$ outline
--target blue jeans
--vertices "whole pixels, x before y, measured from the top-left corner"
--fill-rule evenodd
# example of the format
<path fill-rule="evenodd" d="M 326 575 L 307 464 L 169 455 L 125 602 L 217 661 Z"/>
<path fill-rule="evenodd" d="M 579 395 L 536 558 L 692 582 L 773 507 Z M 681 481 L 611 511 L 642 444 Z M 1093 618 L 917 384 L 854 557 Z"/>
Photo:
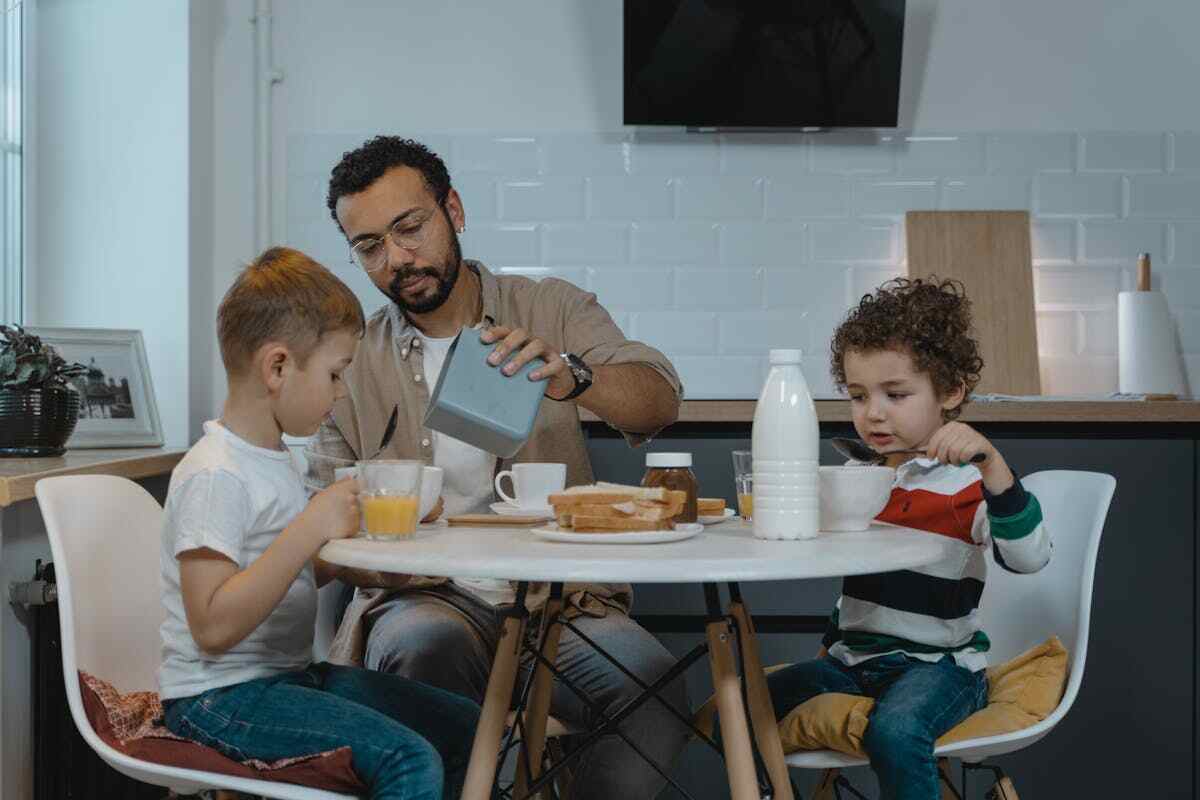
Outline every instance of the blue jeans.
<path fill-rule="evenodd" d="M 301 670 L 211 690 L 196 696 L 164 701 L 166 727 L 176 734 L 206 745 L 235 760 L 257 759 L 271 761 L 350 746 L 354 770 L 375 800 L 434 800 L 459 797 L 479 714 L 479 706 L 464 697 L 407 680 L 366 670 L 320 663 Z"/>
<path fill-rule="evenodd" d="M 833 692 L 872 697 L 876 702 L 862 743 L 879 781 L 882 797 L 900 800 L 936 800 L 941 797 L 934 748 L 936 739 L 987 703 L 986 671 L 972 672 L 958 665 L 949 654 L 934 664 L 899 654 L 889 654 L 849 667 L 831 656 L 796 664 L 767 676 L 776 718 L 781 720 L 790 711 L 818 694 Z"/>

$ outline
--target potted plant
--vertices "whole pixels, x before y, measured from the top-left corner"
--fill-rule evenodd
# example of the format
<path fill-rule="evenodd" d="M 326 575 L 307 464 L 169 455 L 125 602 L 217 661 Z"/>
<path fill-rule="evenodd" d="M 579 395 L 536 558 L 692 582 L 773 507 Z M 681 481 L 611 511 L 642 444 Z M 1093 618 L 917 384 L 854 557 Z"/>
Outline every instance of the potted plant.
<path fill-rule="evenodd" d="M 0 325 L 0 457 L 40 457 L 61 455 L 78 419 L 80 403 L 79 395 L 69 384 L 70 379 L 86 373 L 86 366 L 66 362 L 55 349 L 17 325 Z"/>

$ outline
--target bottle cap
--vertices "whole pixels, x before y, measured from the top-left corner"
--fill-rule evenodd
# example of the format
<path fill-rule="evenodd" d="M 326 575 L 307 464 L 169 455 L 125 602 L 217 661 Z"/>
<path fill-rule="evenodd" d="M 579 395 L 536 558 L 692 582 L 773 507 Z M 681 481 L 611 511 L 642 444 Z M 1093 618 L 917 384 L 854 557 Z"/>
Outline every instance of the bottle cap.
<path fill-rule="evenodd" d="M 692 466 L 692 453 L 672 453 L 660 452 L 658 453 L 649 453 L 646 457 L 646 466 L 652 468 L 679 468 Z"/>
<path fill-rule="evenodd" d="M 769 362 L 772 365 L 787 364 L 800 364 L 802 360 L 802 350 L 798 349 L 771 349 L 769 356 Z"/>

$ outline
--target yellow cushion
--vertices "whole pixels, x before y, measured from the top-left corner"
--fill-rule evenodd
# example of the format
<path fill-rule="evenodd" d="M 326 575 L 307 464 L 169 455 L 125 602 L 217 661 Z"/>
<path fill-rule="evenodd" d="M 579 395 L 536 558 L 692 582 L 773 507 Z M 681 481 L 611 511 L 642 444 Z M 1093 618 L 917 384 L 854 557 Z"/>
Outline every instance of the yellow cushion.
<path fill-rule="evenodd" d="M 969 717 L 938 739 L 938 745 L 1021 730 L 1045 718 L 1057 707 L 1066 685 L 1068 654 L 1058 637 L 1051 638 L 1008 661 L 988 669 L 989 701 L 987 706 Z M 813 698 L 792 710 L 778 725 L 785 753 L 800 750 L 832 750 L 855 756 L 865 757 L 861 744 L 875 700 L 862 696 L 834 693 L 826 693 Z M 697 727 L 710 732 L 716 704 L 711 699 L 696 715 Z M 781 665 L 765 670 L 770 672 L 787 665 Z"/>

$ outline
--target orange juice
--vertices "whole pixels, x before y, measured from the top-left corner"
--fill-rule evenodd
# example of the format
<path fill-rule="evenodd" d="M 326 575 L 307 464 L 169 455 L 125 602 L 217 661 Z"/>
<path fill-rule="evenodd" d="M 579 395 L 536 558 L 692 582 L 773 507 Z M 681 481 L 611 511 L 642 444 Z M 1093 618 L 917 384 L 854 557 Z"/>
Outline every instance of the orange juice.
<path fill-rule="evenodd" d="M 752 519 L 753 511 L 753 493 L 738 493 L 738 504 L 740 516 L 746 520 Z"/>
<path fill-rule="evenodd" d="M 371 536 L 393 536 L 398 537 L 411 536 L 415 530 L 419 506 L 419 498 L 411 495 L 360 495 L 361 508 L 367 534 Z"/>

